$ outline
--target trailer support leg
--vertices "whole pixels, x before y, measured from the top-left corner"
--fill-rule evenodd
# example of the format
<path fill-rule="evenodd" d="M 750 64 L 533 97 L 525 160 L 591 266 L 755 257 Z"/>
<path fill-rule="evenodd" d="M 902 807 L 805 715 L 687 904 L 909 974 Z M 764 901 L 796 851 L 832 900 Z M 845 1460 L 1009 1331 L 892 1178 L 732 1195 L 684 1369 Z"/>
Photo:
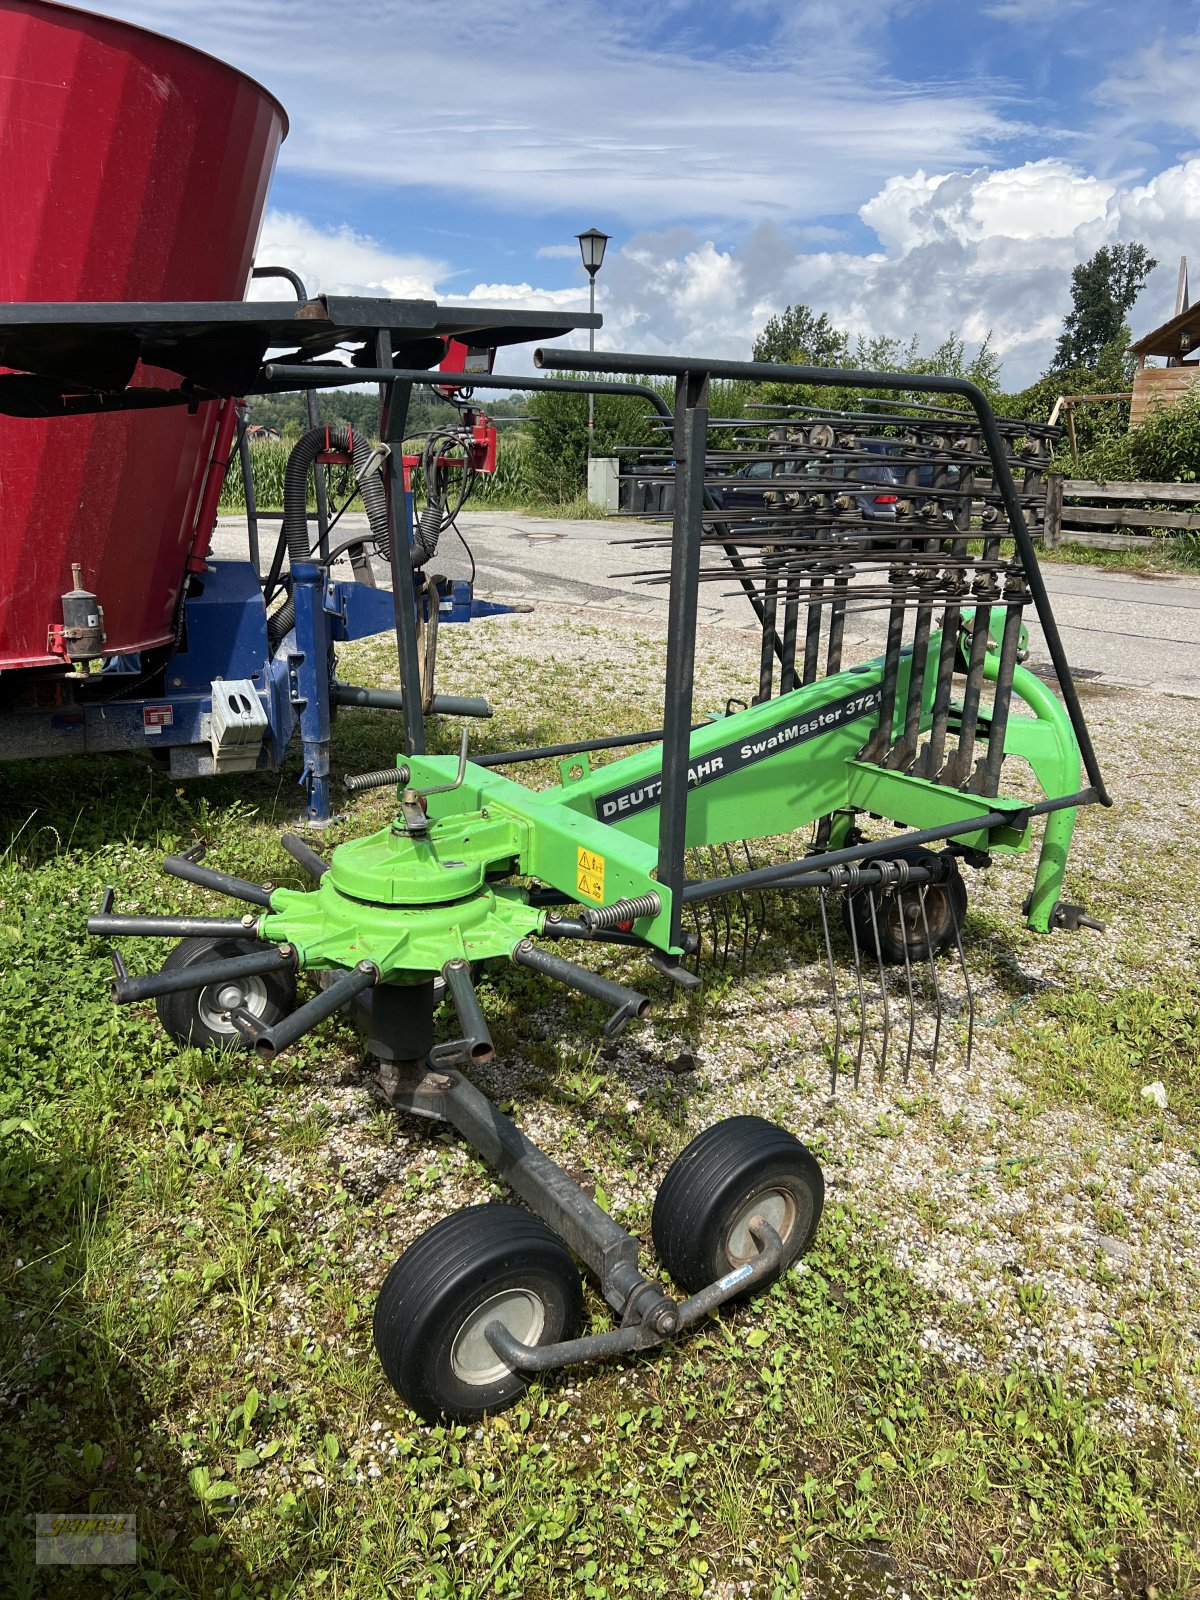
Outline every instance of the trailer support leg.
<path fill-rule="evenodd" d="M 307 820 L 311 823 L 327 823 L 331 815 L 329 767 L 331 726 L 329 685 L 332 675 L 331 649 L 323 600 L 322 571 L 315 563 L 294 563 L 292 570 L 297 663 L 295 671 L 300 707 L 300 723 L 305 767 L 304 778 L 308 787 Z"/>

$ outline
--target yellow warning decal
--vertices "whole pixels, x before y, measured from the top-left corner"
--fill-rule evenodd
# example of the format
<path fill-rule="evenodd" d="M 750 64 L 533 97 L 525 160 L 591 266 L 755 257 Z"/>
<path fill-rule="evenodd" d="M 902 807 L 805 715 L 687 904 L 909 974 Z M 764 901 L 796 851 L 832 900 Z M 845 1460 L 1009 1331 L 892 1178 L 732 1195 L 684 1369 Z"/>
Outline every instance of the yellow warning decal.
<path fill-rule="evenodd" d="M 603 903 L 605 896 L 605 857 L 579 846 L 577 853 L 577 892 L 581 898 Z"/>

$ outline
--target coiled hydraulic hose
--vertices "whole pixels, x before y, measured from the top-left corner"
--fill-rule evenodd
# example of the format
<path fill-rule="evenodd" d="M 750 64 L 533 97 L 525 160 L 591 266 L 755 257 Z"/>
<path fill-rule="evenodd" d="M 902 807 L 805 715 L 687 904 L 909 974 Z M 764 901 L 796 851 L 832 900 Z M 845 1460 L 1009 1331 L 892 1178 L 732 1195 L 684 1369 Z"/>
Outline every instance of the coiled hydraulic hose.
<path fill-rule="evenodd" d="M 368 438 L 341 424 L 313 427 L 304 433 L 290 452 L 285 473 L 283 533 L 290 564 L 312 560 L 309 544 L 307 509 L 308 474 L 315 460 L 323 451 L 334 450 L 350 454 L 373 540 L 386 560 L 390 556 L 387 505 L 383 476 L 373 461 L 375 451 Z M 289 597 L 268 620 L 268 639 L 273 649 L 295 625 L 294 601 Z"/>
<path fill-rule="evenodd" d="M 414 530 L 413 565 L 418 568 L 424 566 L 436 552 L 440 535 L 445 525 L 452 522 L 471 494 L 477 473 L 472 458 L 472 438 L 469 430 L 461 427 L 447 427 L 433 430 L 426 439 L 421 457 L 421 470 L 426 500 Z M 456 502 L 451 509 L 451 486 L 447 458 L 460 457 L 462 472 Z"/>

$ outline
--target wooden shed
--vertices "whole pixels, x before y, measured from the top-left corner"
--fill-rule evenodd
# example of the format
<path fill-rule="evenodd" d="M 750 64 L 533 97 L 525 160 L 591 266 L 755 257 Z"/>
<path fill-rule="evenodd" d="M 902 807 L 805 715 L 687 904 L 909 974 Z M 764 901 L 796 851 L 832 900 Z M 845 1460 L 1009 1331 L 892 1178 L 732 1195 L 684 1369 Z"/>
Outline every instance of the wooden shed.
<path fill-rule="evenodd" d="M 1154 408 L 1171 406 L 1200 379 L 1200 305 L 1188 307 L 1186 260 L 1181 265 L 1176 316 L 1131 345 L 1131 352 L 1137 359 L 1130 413 L 1130 427 L 1136 427 Z M 1146 365 L 1149 357 L 1165 358 L 1166 365 Z M 1186 359 L 1192 351 L 1198 354 L 1191 359 Z"/>

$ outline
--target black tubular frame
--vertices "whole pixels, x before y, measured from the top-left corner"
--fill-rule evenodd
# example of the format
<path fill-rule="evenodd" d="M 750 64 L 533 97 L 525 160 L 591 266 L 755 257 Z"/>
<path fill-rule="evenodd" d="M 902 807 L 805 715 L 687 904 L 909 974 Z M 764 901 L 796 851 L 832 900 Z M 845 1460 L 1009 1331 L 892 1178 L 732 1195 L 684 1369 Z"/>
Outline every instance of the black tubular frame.
<path fill-rule="evenodd" d="M 369 369 L 317 364 L 271 363 L 264 367 L 264 377 L 274 389 L 279 383 L 294 383 L 302 388 L 342 386 L 366 382 L 414 384 L 446 388 L 447 374 L 418 369 L 379 368 Z M 480 388 L 524 392 L 553 391 L 571 393 L 610 394 L 643 399 L 655 409 L 660 417 L 674 427 L 675 414 L 657 390 L 644 384 L 540 377 L 470 374 L 469 379 L 457 387 L 461 390 Z M 723 551 L 759 621 L 765 621 L 762 602 L 726 526 L 718 521 L 715 525 L 723 531 Z M 704 489 L 704 503 L 709 510 L 716 508 L 715 499 Z M 777 640 L 776 653 L 783 647 Z"/>
<path fill-rule="evenodd" d="M 590 375 L 582 379 L 472 374 L 460 387 L 503 390 L 614 393 L 646 399 L 673 428 L 675 496 L 672 525 L 658 870 L 658 881 L 671 895 L 671 945 L 682 947 L 684 904 L 769 885 L 798 886 L 845 862 L 868 860 L 894 847 L 894 840 L 859 846 L 719 879 L 685 882 L 684 867 L 690 738 L 693 725 L 692 685 L 704 514 L 714 504 L 704 486 L 709 383 L 712 378 L 951 395 L 965 399 L 974 411 L 1085 770 L 1089 785 L 1071 796 L 1052 797 L 1017 813 L 990 811 L 941 827 L 905 833 L 906 844 L 948 839 L 1083 804 L 1111 805 L 1050 603 L 996 419 L 983 390 L 966 379 L 939 376 L 647 354 L 537 348 L 533 360 L 538 367 Z M 386 344 L 380 340 L 381 366 L 373 369 L 291 362 L 266 364 L 262 375 L 271 384 L 331 387 L 367 381 L 400 388 L 405 400 L 414 383 L 446 387 L 446 374 L 386 366 Z M 767 634 L 765 604 L 731 541 L 723 549 Z M 676 394 L 673 412 L 659 393 L 640 380 L 649 375 L 675 379 Z M 404 669 L 408 641 L 400 639 L 402 618 L 397 610 L 402 693 L 410 680 Z M 777 629 L 770 643 L 782 660 L 783 642 Z M 717 520 L 723 542 L 732 536 Z"/>
<path fill-rule="evenodd" d="M 671 944 L 680 944 L 684 900 L 764 886 L 761 873 L 746 873 L 685 888 L 683 849 L 688 793 L 688 730 L 692 717 L 692 656 L 684 646 L 672 651 L 671 632 L 694 640 L 697 621 L 697 595 L 702 526 L 701 501 L 690 482 L 697 465 L 688 456 L 697 429 L 706 423 L 708 385 L 710 378 L 952 394 L 967 400 L 976 414 L 1037 614 L 1091 787 L 1072 797 L 1055 797 L 1035 810 L 1058 809 L 1094 800 L 1111 805 L 1086 724 L 994 414 L 981 388 L 966 380 L 948 377 L 643 354 L 538 349 L 533 356 L 536 366 L 557 365 L 559 370 L 676 378 L 675 430 L 676 490 L 672 529 L 671 603 L 667 653 L 658 880 L 672 895 Z M 975 832 L 981 823 L 968 819 L 943 836 Z M 906 834 L 906 842 L 917 843 L 939 831 Z M 793 863 L 793 875 L 817 864 Z M 856 847 L 856 858 L 861 860 L 868 847 Z"/>

